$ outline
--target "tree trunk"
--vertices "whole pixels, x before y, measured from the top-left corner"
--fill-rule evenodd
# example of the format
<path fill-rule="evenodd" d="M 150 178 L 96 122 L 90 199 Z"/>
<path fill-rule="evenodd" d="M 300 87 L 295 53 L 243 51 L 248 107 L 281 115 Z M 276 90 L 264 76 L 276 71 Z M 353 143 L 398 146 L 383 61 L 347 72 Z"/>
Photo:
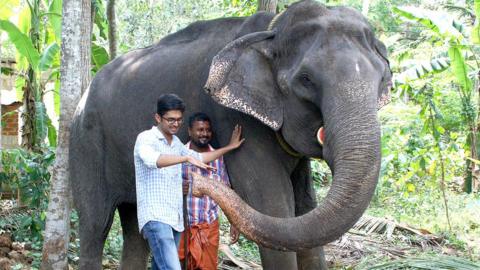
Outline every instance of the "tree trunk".
<path fill-rule="evenodd" d="M 68 269 L 67 253 L 69 238 L 70 206 L 70 190 L 68 176 L 69 127 L 77 104 L 81 96 L 81 90 L 86 88 L 90 80 L 91 34 L 91 0 L 63 0 L 62 44 L 61 71 L 61 89 L 60 94 L 61 104 L 60 123 L 56 158 L 52 174 L 50 194 L 47 216 L 43 252 L 42 269 Z"/>
<path fill-rule="evenodd" d="M 2 101 L 1 97 L 2 81 L 3 83 L 2 76 L 1 68 L 2 66 L 2 61 L 1 63 L 2 58 L 1 47 L 2 49 L 1 39 L 0 41 L 0 150 L 3 150 L 2 141 L 2 127 L 1 122 L 2 120 L 1 99 Z M 0 152 L 0 168 L 2 167 L 1 164 L 1 160 L 2 156 Z"/>
<path fill-rule="evenodd" d="M 277 4 L 277 0 L 258 0 L 258 5 L 257 12 L 262 11 L 264 11 L 272 13 L 276 13 Z"/>
<path fill-rule="evenodd" d="M 366 17 L 367 17 L 369 9 L 370 1 L 371 0 L 363 0 L 362 5 L 362 14 Z"/>
<path fill-rule="evenodd" d="M 477 96 L 477 108 L 476 116 L 469 126 L 470 131 L 469 135 L 471 139 L 470 146 L 470 158 L 473 160 L 466 160 L 466 176 L 463 183 L 463 192 L 469 193 L 480 190 L 480 170 L 478 165 L 473 161 L 478 159 L 479 157 L 477 148 L 478 134 L 477 134 L 480 129 L 480 121 L 478 121 L 480 114 L 480 107 L 478 107 L 480 104 L 480 96 Z M 476 83 L 476 89 L 477 93 L 480 93 L 480 83 Z M 480 78 L 480 72 L 477 72 L 477 82 Z"/>
<path fill-rule="evenodd" d="M 26 82 L 23 88 L 23 101 L 24 111 L 22 115 L 23 120 L 22 135 L 22 147 L 32 151 L 38 151 L 42 142 L 37 136 L 38 131 L 35 123 L 37 118 L 37 113 L 35 103 L 37 101 L 41 101 L 42 91 L 38 79 L 38 74 L 34 71 L 34 67 L 32 67 L 32 63 L 29 63 L 29 69 L 28 67 Z M 40 40 L 40 0 L 35 0 L 29 5 L 31 17 L 30 22 L 29 37 L 34 47 L 37 51 L 41 51 Z"/>
<path fill-rule="evenodd" d="M 115 0 L 108 0 L 107 7 L 108 32 L 109 49 L 110 59 L 111 60 L 112 60 L 116 57 L 117 53 L 116 25 L 115 4 Z"/>
<path fill-rule="evenodd" d="M 22 132 L 22 140 L 21 147 L 30 150 L 34 150 L 36 144 L 35 141 L 36 136 L 35 123 L 35 98 L 34 94 L 35 90 L 34 81 L 36 80 L 35 75 L 31 67 L 29 67 L 27 74 L 28 74 L 26 83 L 23 87 L 23 110 L 22 117 L 23 121 Z"/>

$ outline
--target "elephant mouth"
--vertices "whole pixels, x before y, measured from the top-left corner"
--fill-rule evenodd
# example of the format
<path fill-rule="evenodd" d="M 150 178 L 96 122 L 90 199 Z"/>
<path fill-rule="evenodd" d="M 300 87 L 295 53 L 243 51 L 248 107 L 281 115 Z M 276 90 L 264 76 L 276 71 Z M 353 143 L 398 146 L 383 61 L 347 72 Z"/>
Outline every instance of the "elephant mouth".
<path fill-rule="evenodd" d="M 323 126 L 319 128 L 316 135 L 317 140 L 320 145 L 323 146 L 325 138 L 325 133 L 324 128 Z"/>

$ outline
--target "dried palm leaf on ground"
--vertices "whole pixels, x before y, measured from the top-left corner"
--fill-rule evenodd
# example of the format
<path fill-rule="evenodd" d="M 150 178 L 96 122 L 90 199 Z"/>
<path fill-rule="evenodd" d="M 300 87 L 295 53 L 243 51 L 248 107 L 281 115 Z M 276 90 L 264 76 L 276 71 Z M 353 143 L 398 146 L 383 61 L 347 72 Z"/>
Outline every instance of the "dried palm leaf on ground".
<path fill-rule="evenodd" d="M 232 269 L 262 269 L 262 267 L 254 262 L 246 261 L 241 258 L 235 256 L 228 245 L 224 244 L 220 244 L 219 251 L 223 253 L 228 259 L 223 259 L 222 263 L 219 265 L 219 269 L 223 269 L 227 270 Z M 232 266 L 228 261 L 229 261 L 235 265 L 236 267 Z"/>
<path fill-rule="evenodd" d="M 434 257 L 428 256 L 430 257 L 408 258 L 394 261 L 381 264 L 366 268 L 370 270 L 389 270 L 396 269 L 394 270 L 409 269 L 436 270 L 476 270 L 480 269 L 480 264 L 472 262 L 462 258 L 449 256 L 442 256 Z"/>
<path fill-rule="evenodd" d="M 392 239 L 395 230 L 403 232 L 407 232 L 414 235 L 418 236 L 422 240 L 418 244 L 423 246 L 426 242 L 433 245 L 437 245 L 443 242 L 443 238 L 435 235 L 425 229 L 420 229 L 414 228 L 409 225 L 403 223 L 399 223 L 393 220 L 381 217 L 382 218 L 364 215 L 359 220 L 352 228 L 350 231 L 352 233 L 363 233 L 368 235 L 373 233 L 382 234 L 386 235 L 387 239 Z"/>

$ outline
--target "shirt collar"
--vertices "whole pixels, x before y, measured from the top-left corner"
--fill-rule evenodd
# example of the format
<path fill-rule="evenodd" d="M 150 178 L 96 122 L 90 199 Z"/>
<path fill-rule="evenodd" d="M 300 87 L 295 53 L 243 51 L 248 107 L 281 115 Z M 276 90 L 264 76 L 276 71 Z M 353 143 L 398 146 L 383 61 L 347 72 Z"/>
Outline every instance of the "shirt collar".
<path fill-rule="evenodd" d="M 162 132 L 159 130 L 157 126 L 152 126 L 151 131 L 152 129 L 152 131 L 155 136 L 156 137 L 160 140 L 164 140 L 166 139 Z"/>
<path fill-rule="evenodd" d="M 188 149 L 190 149 L 191 141 L 192 140 L 188 141 L 185 145 Z M 215 151 L 215 147 L 214 149 L 209 143 L 208 147 L 209 145 L 209 151 Z"/>
<path fill-rule="evenodd" d="M 160 139 L 158 140 L 162 140 L 166 141 L 166 139 L 163 133 L 159 130 L 157 126 L 152 126 L 152 129 L 151 129 L 156 138 Z M 181 143 L 180 139 L 175 135 L 172 135 L 172 141 L 171 145 L 179 143 Z"/>

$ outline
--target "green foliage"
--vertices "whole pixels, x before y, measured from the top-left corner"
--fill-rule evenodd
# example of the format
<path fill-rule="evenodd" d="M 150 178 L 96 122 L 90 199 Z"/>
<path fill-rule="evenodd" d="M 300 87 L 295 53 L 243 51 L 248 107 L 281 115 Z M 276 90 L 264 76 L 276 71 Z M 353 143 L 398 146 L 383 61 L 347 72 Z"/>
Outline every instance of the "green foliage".
<path fill-rule="evenodd" d="M 0 5 L 0 17 L 1 19 L 8 18 L 12 15 L 13 11 L 13 9 L 19 5 L 19 0 L 2 0 L 2 5 Z"/>
<path fill-rule="evenodd" d="M 94 44 L 92 44 L 92 57 L 93 61 L 92 61 L 95 65 L 94 71 L 96 72 L 102 68 L 103 66 L 109 62 L 109 57 L 108 53 L 104 47 Z"/>
<path fill-rule="evenodd" d="M 58 71 L 60 64 L 60 47 L 61 21 L 61 8 L 62 4 L 61 0 L 57 0 L 45 1 L 45 5 L 41 0 L 28 1 L 17 7 L 9 6 L 10 16 L 15 8 L 23 8 L 19 14 L 17 26 L 9 20 L 9 16 L 4 19 L 0 20 L 0 30 L 4 31 L 8 34 L 9 40 L 16 48 L 17 69 L 19 74 L 16 87 L 18 92 L 22 93 L 18 96 L 23 96 L 23 91 L 29 90 L 33 94 L 33 98 L 24 99 L 25 106 L 28 110 L 24 112 L 26 119 L 33 119 L 33 121 L 25 121 L 23 129 L 29 131 L 25 133 L 27 140 L 23 142 L 28 147 L 34 149 L 37 147 L 41 147 L 48 135 L 50 146 L 56 145 L 56 135 L 52 135 L 55 131 L 51 121 L 46 113 L 45 105 L 43 104 L 44 88 L 48 81 L 59 77 L 50 76 Z M 35 104 L 28 104 L 31 102 Z"/>
<path fill-rule="evenodd" d="M 54 42 L 47 47 L 42 54 L 41 57 L 39 65 L 40 70 L 44 71 L 50 69 L 48 68 L 52 68 L 55 63 L 56 67 L 60 66 L 59 59 L 60 53 L 59 55 L 60 47 L 58 43 Z"/>
<path fill-rule="evenodd" d="M 478 109 L 478 94 L 473 91 L 473 86 L 477 78 L 468 71 L 472 68 L 476 69 L 480 68 L 476 57 L 478 49 L 473 46 L 467 34 L 468 25 L 459 18 L 442 9 L 430 10 L 417 7 L 398 7 L 393 10 L 408 22 L 414 21 L 424 26 L 426 30 L 424 34 L 425 40 L 422 45 L 430 49 L 430 65 L 415 63 L 410 68 L 403 71 L 396 81 L 397 89 L 401 91 L 403 95 L 415 95 L 414 99 L 425 109 L 420 113 L 420 117 L 425 119 L 424 127 L 430 125 L 435 139 L 438 145 L 436 150 L 442 161 L 441 136 L 446 129 L 441 122 L 441 111 L 438 101 L 434 98 L 440 92 L 445 95 L 445 88 L 457 92 L 462 110 L 460 119 L 462 120 L 460 132 L 462 136 L 467 138 L 463 147 L 466 154 L 474 158 L 479 150 L 477 144 L 472 139 L 478 136 L 475 131 L 477 127 Z M 446 69 L 446 65 L 434 65 L 433 62 L 444 57 L 448 54 L 450 67 Z M 418 47 L 414 50 L 410 50 L 409 54 L 411 58 L 421 54 L 425 54 L 425 49 Z M 465 181 L 464 190 L 471 190 L 471 184 Z M 456 85 L 451 84 L 451 80 L 455 81 Z M 469 160 L 464 163 L 469 167 Z M 424 113 L 432 110 L 435 113 Z M 475 169 L 471 168 L 470 176 Z M 406 61 L 403 57 L 399 62 Z M 443 80 L 448 77 L 448 83 Z M 466 180 L 471 177 L 467 175 Z M 444 78 L 439 77 L 440 73 Z"/>
<path fill-rule="evenodd" d="M 318 183 L 318 185 L 325 185 L 331 183 L 332 179 L 332 176 L 327 164 L 323 161 L 319 160 L 313 160 L 315 161 L 311 161 L 311 172 L 314 182 Z"/>
<path fill-rule="evenodd" d="M 117 211 L 114 218 L 109 234 L 105 243 L 104 252 L 105 256 L 107 260 L 116 264 L 120 261 L 122 251 L 123 247 L 123 234 L 120 219 Z"/>
<path fill-rule="evenodd" d="M 166 35 L 177 31 L 196 21 L 211 19 L 222 17 L 241 16 L 248 16 L 256 12 L 257 4 L 256 0 L 241 1 L 235 0 L 217 0 L 207 1 L 185 0 L 148 1 L 144 0 L 126 0 L 117 3 L 116 8 L 118 20 L 118 30 L 119 50 L 123 52 L 138 48 L 143 48 L 152 45 Z"/>
<path fill-rule="evenodd" d="M 92 7 L 94 11 L 94 17 L 93 21 L 95 25 L 99 31 L 99 36 L 104 39 L 106 40 L 107 39 L 108 27 L 108 23 L 105 10 L 103 1 L 99 0 L 92 0 Z"/>
<path fill-rule="evenodd" d="M 29 62 L 34 67 L 38 67 L 38 63 L 40 58 L 38 51 L 35 48 L 28 36 L 21 32 L 14 24 L 7 20 L 0 20 L 0 30 L 7 32 L 10 40 L 15 46 L 20 54 L 27 58 Z"/>
<path fill-rule="evenodd" d="M 428 10 L 421 9 L 417 7 L 394 7 L 393 10 L 398 14 L 408 19 L 416 21 L 423 25 L 434 32 L 444 37 L 455 39 L 461 39 L 463 35 L 462 30 L 463 29 L 462 24 L 454 20 L 452 16 L 445 12 L 436 11 Z"/>
<path fill-rule="evenodd" d="M 382 128 L 382 156 L 381 179 L 378 192 L 374 202 L 381 205 L 387 203 L 385 200 L 400 206 L 402 212 L 395 218 L 400 219 L 406 216 L 415 215 L 417 207 L 423 202 L 414 196 L 427 196 L 421 200 L 439 200 L 438 182 L 440 178 L 440 159 L 435 150 L 437 146 L 435 136 L 440 136 L 441 146 L 444 153 L 445 171 L 445 178 L 451 180 L 463 170 L 458 164 L 462 161 L 462 156 L 457 156 L 458 150 L 465 141 L 465 137 L 460 137 L 457 132 L 440 129 L 432 133 L 427 118 L 425 122 L 417 118 L 419 114 L 426 113 L 422 106 L 408 106 L 401 104 L 392 104 L 384 109 L 381 114 Z M 437 116 L 442 119 L 440 115 Z"/>
<path fill-rule="evenodd" d="M 256 0 L 247 0 L 243 1 L 237 0 L 224 0 L 223 3 L 224 7 L 226 7 L 225 13 L 225 17 L 243 17 L 252 15 L 256 12 L 257 8 L 257 5 L 258 1 Z"/>
<path fill-rule="evenodd" d="M 62 25 L 61 27 L 62 17 L 62 0 L 51 0 L 48 9 L 48 15 L 47 13 L 49 24 L 50 22 L 50 27 L 53 29 L 55 37 L 55 41 L 59 44 L 60 44 L 61 38 L 61 33 Z"/>
<path fill-rule="evenodd" d="M 476 213 L 480 208 L 478 201 L 478 195 L 458 194 L 461 188 L 465 156 L 463 149 L 467 138 L 462 132 L 461 103 L 455 92 L 449 91 L 429 91 L 425 88 L 423 93 L 418 93 L 412 97 L 420 105 L 405 104 L 401 102 L 395 102 L 382 109 L 380 117 L 382 124 L 382 159 L 381 176 L 375 195 L 368 211 L 370 215 L 391 217 L 400 222 L 410 224 L 416 227 L 425 229 L 437 234 L 444 234 L 446 243 L 454 245 L 461 250 L 467 249 L 466 243 L 472 246 L 475 241 L 470 240 L 480 237 L 480 218 Z M 440 186 L 443 177 L 445 181 L 450 214 L 451 232 L 445 233 L 449 230 L 445 212 L 444 196 Z M 433 120 L 430 115 L 426 103 L 433 101 L 437 106 L 431 109 L 435 112 Z M 432 131 L 431 120 L 438 124 L 438 130 Z M 480 250 L 474 252 L 478 258 Z M 442 157 L 444 166 L 442 175 Z M 443 155 L 437 154 L 439 149 Z"/>
<path fill-rule="evenodd" d="M 445 71 L 450 65 L 450 59 L 443 57 L 438 57 L 440 58 L 433 59 L 429 61 L 416 61 L 413 66 L 407 69 L 398 75 L 396 79 L 397 84 L 404 85 L 408 85 L 411 80 L 421 79 L 431 75 Z"/>
<path fill-rule="evenodd" d="M 38 241 L 42 239 L 41 233 L 44 227 L 45 217 L 45 213 L 48 201 L 48 191 L 50 180 L 50 167 L 53 164 L 55 156 L 52 149 L 44 149 L 38 152 L 31 152 L 21 149 L 12 149 L 10 150 L 3 150 L 1 153 L 2 157 L 1 162 L 3 170 L 0 173 L 0 188 L 4 188 L 8 187 L 14 192 L 20 194 L 21 203 L 27 206 L 29 210 L 26 214 L 21 216 L 19 226 L 15 228 L 14 234 L 15 238 L 19 241 L 27 239 L 33 241 Z"/>

